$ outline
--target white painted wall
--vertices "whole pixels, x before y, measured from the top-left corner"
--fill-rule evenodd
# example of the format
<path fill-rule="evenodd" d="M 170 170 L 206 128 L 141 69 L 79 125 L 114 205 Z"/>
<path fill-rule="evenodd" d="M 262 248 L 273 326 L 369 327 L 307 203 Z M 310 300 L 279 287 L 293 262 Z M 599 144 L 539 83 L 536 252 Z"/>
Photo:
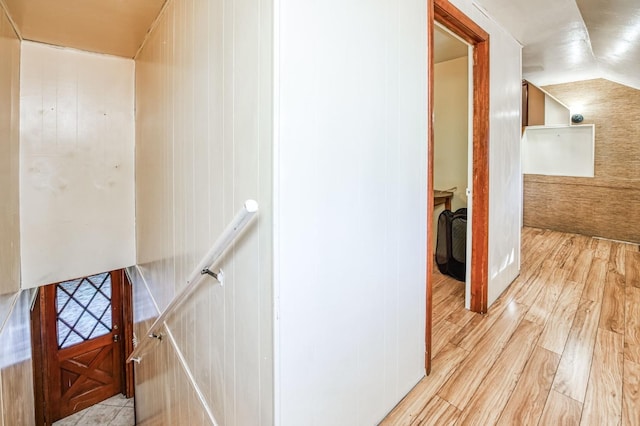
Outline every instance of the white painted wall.
<path fill-rule="evenodd" d="M 520 150 L 521 128 L 520 114 L 521 104 L 521 45 L 497 23 L 476 7 L 472 0 L 452 0 L 451 2 L 490 34 L 490 106 L 489 177 L 489 266 L 488 305 L 490 306 L 509 285 L 518 274 L 520 266 L 520 243 L 522 200 L 522 184 Z"/>
<path fill-rule="evenodd" d="M 19 189 L 19 136 L 20 42 L 0 3 L 0 180 L 0 198 L 2 205 L 0 212 L 0 272 L 0 294 L 8 293 L 17 291 L 20 286 L 20 250 Z"/>
<path fill-rule="evenodd" d="M 210 277 L 167 323 L 176 343 L 145 358 L 136 378 L 138 421 L 166 424 L 200 424 L 203 409 L 209 409 L 220 426 L 273 424 L 273 379 L 272 204 L 273 18 L 271 0 L 172 0 L 136 60 L 136 210 L 138 267 L 134 276 L 135 307 L 154 305 L 164 308 L 246 199 L 257 199 L 260 209 L 258 215 L 219 266 L 225 273 L 225 286 L 216 285 Z M 139 337 L 145 330 L 147 314 L 136 318 Z M 193 382 L 184 372 L 187 368 L 193 373 Z M 203 399 L 198 400 L 196 390 L 200 389 Z M 149 292 L 139 290 L 147 284 Z"/>
<path fill-rule="evenodd" d="M 569 108 L 567 107 L 551 96 L 545 92 L 545 125 L 549 126 L 552 125 L 569 125 L 571 121 L 570 118 L 571 116 Z"/>
<path fill-rule="evenodd" d="M 456 187 L 452 201 L 452 211 L 467 206 L 467 197 L 465 191 L 468 185 L 469 131 L 468 121 L 469 109 L 469 82 L 468 61 L 467 56 L 435 64 L 434 83 L 434 188 L 441 190 Z M 444 210 L 444 206 L 437 206 L 434 212 L 434 230 L 437 226 L 438 215 Z M 434 236 L 434 247 L 437 240 Z"/>
<path fill-rule="evenodd" d="M 276 3 L 276 79 L 275 201 L 276 393 L 276 425 L 369 425 L 377 423 L 424 375 L 424 349 L 426 238 L 426 1 L 408 1 L 374 0 L 365 3 L 352 1 L 282 0 Z"/>
<path fill-rule="evenodd" d="M 20 196 L 22 275 L 22 287 L 27 288 L 128 266 L 135 264 L 134 195 L 133 153 L 134 149 L 134 94 L 133 87 L 134 65 L 133 60 L 54 47 L 25 41 L 22 45 L 21 71 L 20 172 Z"/>

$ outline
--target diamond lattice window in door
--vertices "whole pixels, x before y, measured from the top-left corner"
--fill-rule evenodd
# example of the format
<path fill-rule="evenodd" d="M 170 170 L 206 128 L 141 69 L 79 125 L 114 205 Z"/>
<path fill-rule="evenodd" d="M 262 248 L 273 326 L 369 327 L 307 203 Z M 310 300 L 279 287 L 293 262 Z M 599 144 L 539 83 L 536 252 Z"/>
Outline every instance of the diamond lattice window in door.
<path fill-rule="evenodd" d="M 57 336 L 59 349 L 65 348 L 84 341 L 110 333 L 112 326 L 111 291 L 111 280 L 109 272 L 65 282 L 56 285 Z"/>

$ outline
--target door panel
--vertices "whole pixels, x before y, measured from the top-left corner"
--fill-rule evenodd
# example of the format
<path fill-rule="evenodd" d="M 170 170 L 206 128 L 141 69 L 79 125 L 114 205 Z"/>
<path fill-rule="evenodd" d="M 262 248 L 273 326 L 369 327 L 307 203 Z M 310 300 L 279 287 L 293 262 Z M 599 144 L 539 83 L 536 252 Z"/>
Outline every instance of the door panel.
<path fill-rule="evenodd" d="M 44 290 L 44 320 L 46 331 L 46 361 L 48 368 L 47 386 L 49 393 L 49 419 L 53 421 L 70 415 L 121 392 L 123 380 L 122 341 L 120 335 L 122 328 L 121 297 L 121 281 L 122 273 L 118 272 L 105 273 L 48 286 Z"/>

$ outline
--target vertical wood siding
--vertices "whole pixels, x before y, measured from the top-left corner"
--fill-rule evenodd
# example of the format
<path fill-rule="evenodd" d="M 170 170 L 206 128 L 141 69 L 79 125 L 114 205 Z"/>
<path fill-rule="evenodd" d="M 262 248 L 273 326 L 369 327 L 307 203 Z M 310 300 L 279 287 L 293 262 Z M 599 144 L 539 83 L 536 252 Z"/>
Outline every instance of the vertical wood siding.
<path fill-rule="evenodd" d="M 0 4 L 0 62 L 0 198 L 2 205 L 0 212 L 0 280 L 0 294 L 18 291 L 20 285 L 20 265 L 19 178 L 19 98 L 20 84 L 19 80 L 20 58 L 20 41 Z"/>
<path fill-rule="evenodd" d="M 134 64 L 132 60 L 55 47 L 23 41 L 21 69 L 20 174 L 21 178 L 20 195 L 22 266 L 23 289 L 130 266 L 135 263 L 134 197 L 134 92 L 133 88 Z"/>
<path fill-rule="evenodd" d="M 272 254 L 272 130 L 271 53 L 272 47 L 270 3 L 259 0 L 172 0 L 136 60 L 136 207 L 138 275 L 133 286 L 148 284 L 153 301 L 162 309 L 185 283 L 185 279 L 246 199 L 256 199 L 261 207 L 258 215 L 219 265 L 224 271 L 226 283 L 222 287 L 209 278 L 169 322 L 168 326 L 208 406 L 221 425 L 265 425 L 273 423 Z M 159 397 L 170 405 L 196 404 L 193 391 L 175 392 L 171 390 L 194 388 L 180 370 L 180 363 L 165 360 L 176 356 L 168 351 L 164 360 L 155 356 L 144 359 L 142 368 L 156 378 L 152 383 L 146 374 L 137 376 L 137 389 L 155 388 L 154 393 L 139 392 L 140 414 L 145 418 L 154 414 L 146 412 Z"/>
<path fill-rule="evenodd" d="M 136 383 L 136 420 L 138 425 L 176 425 L 183 424 L 192 426 L 211 424 L 203 406 L 197 398 L 194 387 L 190 383 L 183 366 L 178 359 L 176 349 L 166 337 L 162 343 L 146 354 L 142 363 L 136 365 L 135 375 Z M 134 332 L 138 336 L 144 336 L 153 319 L 158 313 L 150 294 L 137 268 L 130 268 L 129 273 L 134 282 L 135 318 Z"/>
<path fill-rule="evenodd" d="M 0 425 L 6 426 L 15 425 L 31 425 L 35 423 L 31 347 L 30 334 L 30 318 L 29 291 L 23 291 L 13 296 L 0 296 L 0 327 L 0 364 Z"/>

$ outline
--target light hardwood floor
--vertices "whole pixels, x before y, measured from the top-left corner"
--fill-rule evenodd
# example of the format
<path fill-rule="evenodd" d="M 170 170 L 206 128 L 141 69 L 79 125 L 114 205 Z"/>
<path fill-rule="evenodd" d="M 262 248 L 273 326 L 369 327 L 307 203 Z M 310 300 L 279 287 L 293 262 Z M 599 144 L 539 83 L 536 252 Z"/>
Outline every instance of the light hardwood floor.
<path fill-rule="evenodd" d="M 640 251 L 638 245 L 615 242 L 533 228 L 524 228 L 522 236 L 522 264 L 520 276 L 484 315 L 471 313 L 463 308 L 464 284 L 438 274 L 434 276 L 433 365 L 431 374 L 420 382 L 383 421 L 381 425 L 599 425 L 640 425 Z"/>

